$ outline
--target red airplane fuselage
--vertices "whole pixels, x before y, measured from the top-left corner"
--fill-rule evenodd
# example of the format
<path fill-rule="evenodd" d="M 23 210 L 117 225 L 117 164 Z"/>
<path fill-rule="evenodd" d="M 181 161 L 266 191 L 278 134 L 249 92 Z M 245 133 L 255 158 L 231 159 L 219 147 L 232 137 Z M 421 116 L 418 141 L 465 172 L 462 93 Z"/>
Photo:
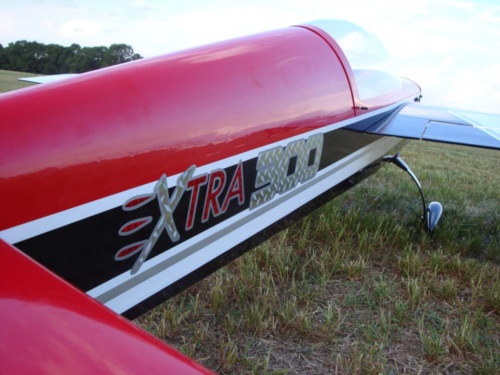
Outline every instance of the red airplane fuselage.
<path fill-rule="evenodd" d="M 14 350 L 20 350 L 23 340 L 31 341 L 33 317 L 43 314 L 57 314 L 60 325 L 88 324 L 89 329 L 108 324 L 112 314 L 37 265 L 29 265 L 29 260 L 14 250 L 11 244 L 119 314 L 135 316 L 200 279 L 279 230 L 283 219 L 304 215 L 312 201 L 319 204 L 373 172 L 387 152 L 402 145 L 402 140 L 348 131 L 370 126 L 389 116 L 402 103 L 421 94 L 417 85 L 403 80 L 399 89 L 366 99 L 360 97 L 355 74 L 341 48 L 325 30 L 312 25 L 283 29 L 112 67 L 54 83 L 5 94 L 0 97 L 0 188 L 4 199 L 0 224 L 3 268 L 21 267 L 23 283 L 12 272 L 0 295 L 1 310 L 12 315 L 11 324 L 19 324 Z M 105 328 L 102 336 L 110 340 L 144 342 L 153 358 L 163 351 L 154 339 L 138 334 L 119 319 L 112 328 Z M 94 359 L 84 348 L 91 338 L 83 328 L 75 327 L 55 338 L 62 347 L 77 340 L 75 367 L 86 368 Z M 8 369 L 31 369 L 34 362 L 51 351 L 35 340 L 37 355 L 20 362 L 2 350 L 1 357 Z M 51 336 L 55 328 L 42 315 L 35 331 L 40 337 Z M 99 356 L 120 360 L 122 347 L 116 349 L 110 344 L 99 349 Z M 11 329 L 0 332 L 2 342 L 15 336 Z M 39 299 L 50 289 L 57 294 L 48 299 Z M 131 371 L 144 367 L 129 361 Z M 80 317 L 87 313 L 93 316 L 91 323 Z M 186 369 L 197 367 L 187 361 Z M 181 355 L 176 360 L 186 362 Z"/>

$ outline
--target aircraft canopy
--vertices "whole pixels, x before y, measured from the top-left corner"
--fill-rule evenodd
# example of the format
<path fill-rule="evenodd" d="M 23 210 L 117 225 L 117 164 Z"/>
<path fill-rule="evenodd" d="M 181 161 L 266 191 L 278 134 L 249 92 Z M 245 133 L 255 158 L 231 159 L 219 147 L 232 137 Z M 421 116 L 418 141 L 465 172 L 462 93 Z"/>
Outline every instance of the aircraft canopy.
<path fill-rule="evenodd" d="M 401 89 L 401 80 L 396 67 L 384 46 L 376 36 L 362 28 L 350 22 L 341 20 L 318 20 L 308 23 L 320 28 L 328 33 L 339 45 L 347 58 L 354 75 L 359 94 L 361 100 L 371 99 Z"/>

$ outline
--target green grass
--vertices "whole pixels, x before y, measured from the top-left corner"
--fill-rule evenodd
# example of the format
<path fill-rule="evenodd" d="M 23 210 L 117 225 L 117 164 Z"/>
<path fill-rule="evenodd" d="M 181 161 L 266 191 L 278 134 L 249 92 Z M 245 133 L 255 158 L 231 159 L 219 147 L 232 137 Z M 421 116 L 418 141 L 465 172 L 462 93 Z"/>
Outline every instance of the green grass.
<path fill-rule="evenodd" d="M 420 227 L 421 207 L 417 190 L 408 176 L 393 166 L 386 167 L 372 177 L 212 275 L 136 320 L 137 324 L 218 373 L 299 374 L 339 373 L 344 374 L 461 373 L 500 374 L 500 163 L 499 152 L 413 141 L 403 151 L 402 155 L 422 181 L 427 199 L 443 202 L 444 215 L 433 236 L 429 239 Z M 0 71 L 0 92 L 31 85 L 16 81 L 24 73 Z"/>
<path fill-rule="evenodd" d="M 30 86 L 35 85 L 34 83 L 19 81 L 18 78 L 29 77 L 36 76 L 36 74 L 27 73 L 3 70 L 0 70 L 0 93 L 6 92 Z"/>
<path fill-rule="evenodd" d="M 420 227 L 421 207 L 417 190 L 408 176 L 393 166 L 387 166 L 375 175 L 224 268 L 138 319 L 136 323 L 215 371 L 224 374 L 257 373 L 367 373 L 470 373 L 491 374 L 500 372 L 500 173 L 499 154 L 494 151 L 412 141 L 401 153 L 420 179 L 428 199 L 443 202 L 444 215 L 433 236 L 429 238 Z"/>

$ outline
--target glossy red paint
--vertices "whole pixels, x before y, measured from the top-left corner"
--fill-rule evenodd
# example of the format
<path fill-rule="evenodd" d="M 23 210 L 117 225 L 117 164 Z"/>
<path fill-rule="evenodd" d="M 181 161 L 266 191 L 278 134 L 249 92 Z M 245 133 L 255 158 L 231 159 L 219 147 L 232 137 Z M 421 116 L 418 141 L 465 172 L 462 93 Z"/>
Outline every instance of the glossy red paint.
<path fill-rule="evenodd" d="M 5 94 L 0 97 L 0 182 L 2 197 L 10 197 L 4 200 L 2 210 L 9 213 L 1 215 L 0 230 L 42 217 L 156 180 L 164 173 L 171 175 L 180 173 L 193 164 L 200 166 L 354 116 L 351 90 L 344 70 L 330 44 L 309 29 L 293 27 L 198 48 L 151 59 L 143 60 L 86 74 L 64 81 Z"/>
<path fill-rule="evenodd" d="M 358 104 L 356 100 L 359 96 L 357 88 L 355 83 L 355 79 L 351 68 L 347 58 L 337 42 L 336 42 L 328 32 L 314 25 L 307 24 L 298 26 L 310 31 L 314 33 L 324 40 L 331 49 L 341 63 L 341 67 L 347 80 L 351 94 L 352 108 L 354 112 L 354 115 L 357 115 L 356 108 L 357 104 Z"/>
<path fill-rule="evenodd" d="M 2 278 L 0 292 L 0 354 L 1 372 L 7 374 L 76 374 L 80 373 L 153 374 L 212 374 L 207 369 L 155 338 L 87 296 L 48 271 L 11 246 L 0 240 L 0 261 Z"/>

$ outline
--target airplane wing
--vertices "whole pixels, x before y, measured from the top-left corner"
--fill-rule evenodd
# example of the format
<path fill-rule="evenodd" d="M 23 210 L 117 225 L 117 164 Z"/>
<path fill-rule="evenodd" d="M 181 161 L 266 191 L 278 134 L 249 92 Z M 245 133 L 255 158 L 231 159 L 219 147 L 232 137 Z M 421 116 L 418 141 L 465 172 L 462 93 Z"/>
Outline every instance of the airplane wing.
<path fill-rule="evenodd" d="M 388 118 L 384 119 L 364 130 L 365 133 L 439 142 L 494 149 L 500 149 L 500 116 L 497 115 L 426 106 L 418 103 L 410 103 L 402 107 Z"/>
<path fill-rule="evenodd" d="M 79 74 L 73 73 L 69 73 L 67 74 L 61 74 L 42 76 L 26 77 L 22 78 L 18 78 L 18 80 L 28 82 L 42 84 L 61 81 L 78 75 Z"/>

